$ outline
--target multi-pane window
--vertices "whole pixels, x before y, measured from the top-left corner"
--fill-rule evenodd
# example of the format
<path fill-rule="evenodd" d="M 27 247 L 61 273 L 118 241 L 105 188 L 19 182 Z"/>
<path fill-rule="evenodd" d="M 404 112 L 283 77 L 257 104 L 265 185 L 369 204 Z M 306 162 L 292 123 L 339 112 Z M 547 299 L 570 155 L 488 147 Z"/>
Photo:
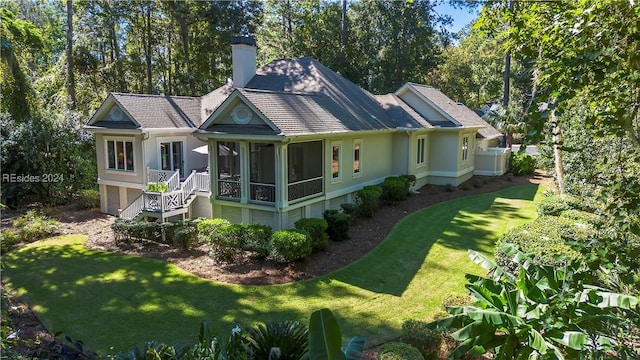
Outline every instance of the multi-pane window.
<path fill-rule="evenodd" d="M 161 142 L 160 145 L 161 167 L 162 170 L 168 170 L 179 171 L 181 178 L 185 175 L 184 169 L 183 148 L 183 141 L 170 141 L 168 142 Z"/>
<path fill-rule="evenodd" d="M 466 161 L 468 158 L 468 151 L 469 139 L 466 135 L 464 138 L 463 136 L 462 149 L 462 161 Z"/>
<path fill-rule="evenodd" d="M 425 156 L 426 146 L 426 137 L 418 137 L 417 142 L 416 164 L 419 165 L 423 165 L 425 164 L 425 160 L 426 154 Z"/>
<path fill-rule="evenodd" d="M 353 173 L 354 177 L 360 175 L 362 170 L 361 165 L 362 140 L 360 139 L 356 139 L 358 140 L 354 140 L 353 147 Z"/>
<path fill-rule="evenodd" d="M 332 168 L 331 171 L 332 175 L 331 176 L 332 181 L 339 181 L 341 178 L 340 164 L 341 160 L 341 144 L 339 143 L 332 143 L 332 160 L 331 164 Z"/>
<path fill-rule="evenodd" d="M 107 148 L 107 168 L 113 170 L 134 171 L 134 162 L 133 141 L 119 140 L 106 140 Z"/>

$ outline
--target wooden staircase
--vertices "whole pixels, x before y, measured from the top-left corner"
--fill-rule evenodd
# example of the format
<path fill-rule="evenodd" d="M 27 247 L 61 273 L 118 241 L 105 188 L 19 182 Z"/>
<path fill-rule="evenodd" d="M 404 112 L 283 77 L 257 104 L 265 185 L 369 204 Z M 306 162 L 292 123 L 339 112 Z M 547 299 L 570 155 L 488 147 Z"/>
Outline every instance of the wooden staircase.
<path fill-rule="evenodd" d="M 184 181 L 179 182 L 179 173 L 176 171 L 155 170 L 147 168 L 147 177 L 144 190 L 132 201 L 123 209 L 119 213 L 119 217 L 125 219 L 148 218 L 155 218 L 161 222 L 166 222 L 169 218 L 181 215 L 184 219 L 186 214 L 189 212 L 190 206 L 197 196 L 205 195 L 209 196 L 210 191 L 209 178 L 209 173 L 199 173 L 194 170 Z M 167 192 L 154 192 L 148 191 L 148 183 L 166 183 L 168 188 Z"/>

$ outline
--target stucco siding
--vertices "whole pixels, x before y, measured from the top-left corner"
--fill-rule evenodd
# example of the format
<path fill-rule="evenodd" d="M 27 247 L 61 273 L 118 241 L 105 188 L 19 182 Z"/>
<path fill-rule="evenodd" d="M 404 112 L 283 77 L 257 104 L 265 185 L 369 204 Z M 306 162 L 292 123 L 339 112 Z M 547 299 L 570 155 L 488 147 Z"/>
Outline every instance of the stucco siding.
<path fill-rule="evenodd" d="M 410 91 L 405 91 L 400 97 L 417 112 L 427 119 L 438 122 L 441 121 L 449 121 L 444 115 L 427 104 L 415 94 Z"/>
<path fill-rule="evenodd" d="M 96 143 L 96 151 L 97 161 L 98 179 L 127 182 L 142 183 L 144 170 L 145 166 L 143 162 L 142 139 L 141 135 L 101 134 L 103 133 L 95 133 Z M 107 169 L 106 140 L 118 140 L 133 141 L 134 162 L 134 172 L 117 170 Z"/>
<path fill-rule="evenodd" d="M 107 199 L 106 200 L 107 204 L 106 209 L 108 214 L 114 215 L 118 215 L 118 210 L 120 207 L 120 194 L 119 187 L 113 186 L 106 186 Z"/>

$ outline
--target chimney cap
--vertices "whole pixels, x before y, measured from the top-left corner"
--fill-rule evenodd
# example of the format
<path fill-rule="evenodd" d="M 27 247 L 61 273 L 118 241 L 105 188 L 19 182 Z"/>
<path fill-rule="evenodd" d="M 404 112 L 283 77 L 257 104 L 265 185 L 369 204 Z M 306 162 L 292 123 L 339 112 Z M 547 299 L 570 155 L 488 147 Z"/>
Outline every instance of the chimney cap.
<path fill-rule="evenodd" d="M 231 45 L 243 44 L 245 45 L 254 46 L 257 44 L 256 43 L 255 39 L 251 36 L 234 36 L 231 41 Z"/>

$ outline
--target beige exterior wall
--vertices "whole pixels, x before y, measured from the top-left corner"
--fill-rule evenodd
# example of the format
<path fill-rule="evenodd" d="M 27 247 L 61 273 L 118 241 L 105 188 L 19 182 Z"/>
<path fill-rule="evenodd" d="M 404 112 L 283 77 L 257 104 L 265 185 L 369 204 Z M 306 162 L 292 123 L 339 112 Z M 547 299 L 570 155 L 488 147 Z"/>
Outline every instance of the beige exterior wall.
<path fill-rule="evenodd" d="M 143 161 L 142 138 L 141 134 L 132 135 L 116 134 L 109 134 L 95 133 L 96 143 L 96 149 L 98 177 L 101 180 L 117 181 L 127 183 L 142 183 L 146 167 Z M 133 142 L 134 162 L 134 172 L 127 171 L 115 170 L 107 169 L 106 140 L 124 140 Z"/>
<path fill-rule="evenodd" d="M 448 120 L 444 115 L 427 104 L 420 98 L 411 91 L 405 91 L 400 97 L 409 105 L 416 111 L 422 115 L 426 118 L 432 121 L 446 121 Z"/>
<path fill-rule="evenodd" d="M 146 167 L 157 170 L 161 170 L 160 145 L 161 142 L 178 141 L 182 141 L 184 149 L 183 153 L 184 159 L 184 176 L 187 177 L 192 170 L 204 168 L 208 166 L 208 159 L 206 154 L 202 154 L 192 151 L 196 148 L 207 144 L 199 140 L 191 135 L 192 130 L 190 129 L 187 131 L 169 131 L 161 133 L 150 133 L 148 139 L 144 141 L 144 148 Z"/>
<path fill-rule="evenodd" d="M 475 155 L 475 167 L 474 174 L 484 176 L 499 176 L 504 174 L 507 170 L 508 161 L 511 151 L 509 148 L 494 148 L 496 147 L 487 149 L 487 151 L 477 151 Z"/>

